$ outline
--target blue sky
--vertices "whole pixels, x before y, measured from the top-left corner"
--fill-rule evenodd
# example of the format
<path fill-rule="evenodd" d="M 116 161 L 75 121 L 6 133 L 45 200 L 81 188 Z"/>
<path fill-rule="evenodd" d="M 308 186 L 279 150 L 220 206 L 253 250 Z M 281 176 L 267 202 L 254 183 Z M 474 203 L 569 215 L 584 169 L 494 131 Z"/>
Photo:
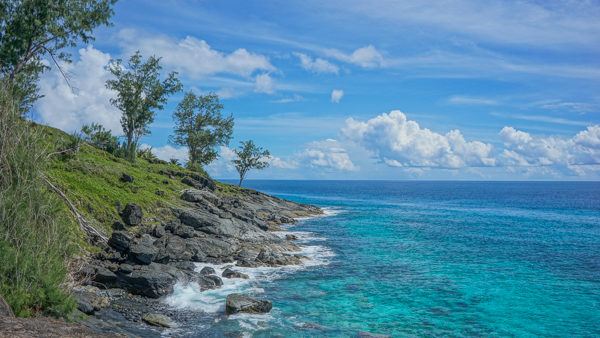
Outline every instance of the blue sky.
<path fill-rule="evenodd" d="M 272 151 L 271 169 L 250 174 L 250 178 L 329 179 L 600 179 L 600 20 L 600 3 L 595 1 L 504 1 L 492 2 L 470 1 L 261 1 L 147 1 L 123 0 L 116 5 L 113 27 L 98 29 L 94 44 L 73 49 L 73 63 L 65 66 L 76 89 L 71 92 L 54 69 L 43 76 L 40 87 L 45 96 L 36 107 L 36 119 L 69 131 L 96 120 L 119 133 L 118 114 L 107 101 L 113 94 L 102 85 L 109 76 L 104 68 L 110 58 L 125 58 L 138 48 L 144 54 L 162 56 L 165 69 L 178 71 L 185 88 L 200 93 L 212 91 L 221 95 L 227 113 L 232 113 L 237 121 L 231 145 L 221 148 L 221 159 L 207 168 L 214 177 L 229 178 L 237 176 L 230 165 L 232 150 L 240 140 L 252 139 Z M 173 96 L 165 110 L 158 113 L 150 134 L 142 140 L 160 156 L 185 158 L 185 150 L 167 142 L 172 127 L 171 113 L 182 94 Z"/>

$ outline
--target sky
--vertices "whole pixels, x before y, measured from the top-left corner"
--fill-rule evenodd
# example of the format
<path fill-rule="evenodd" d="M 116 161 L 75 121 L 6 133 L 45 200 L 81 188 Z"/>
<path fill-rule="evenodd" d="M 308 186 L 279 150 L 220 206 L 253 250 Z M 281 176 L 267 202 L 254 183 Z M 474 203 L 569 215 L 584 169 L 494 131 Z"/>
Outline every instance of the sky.
<path fill-rule="evenodd" d="M 39 84 L 42 97 L 34 108 L 34 119 L 72 133 L 86 123 L 97 122 L 121 135 L 120 112 L 109 103 L 114 94 L 104 86 L 110 76 L 105 67 L 111 59 L 126 58 L 138 49 L 145 56 L 160 56 L 165 72 L 177 71 L 186 90 L 201 94 L 217 92 L 224 105 L 224 113 L 235 117 L 234 137 L 229 145 L 220 147 L 220 158 L 206 168 L 216 178 L 237 178 L 231 160 L 240 141 L 250 139 L 271 151 L 270 168 L 249 173 L 250 179 L 523 180 L 600 180 L 600 1 L 430 1 L 294 1 L 173 1 L 122 0 L 116 4 L 113 25 L 96 30 L 96 41 L 72 49 L 73 62 L 63 65 L 73 88 L 69 87 L 56 68 L 44 73 Z M 163 159 L 178 158 L 185 162 L 188 150 L 168 142 L 173 126 L 172 113 L 184 92 L 172 96 L 164 110 L 159 112 L 142 143 Z"/>

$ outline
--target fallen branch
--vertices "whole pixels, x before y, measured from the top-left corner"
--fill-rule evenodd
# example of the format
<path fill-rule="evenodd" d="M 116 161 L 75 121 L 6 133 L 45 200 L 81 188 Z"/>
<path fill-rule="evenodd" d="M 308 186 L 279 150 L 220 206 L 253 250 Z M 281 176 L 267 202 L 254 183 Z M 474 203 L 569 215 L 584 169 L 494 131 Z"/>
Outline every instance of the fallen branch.
<path fill-rule="evenodd" d="M 79 224 L 82 231 L 83 231 L 94 241 L 98 241 L 107 242 L 108 240 L 107 236 L 102 233 L 92 226 L 78 211 L 75 206 L 60 189 L 53 184 L 44 176 L 42 176 L 44 180 L 52 190 L 58 194 L 65 202 L 68 206 L 71 212 L 75 217 Z"/>

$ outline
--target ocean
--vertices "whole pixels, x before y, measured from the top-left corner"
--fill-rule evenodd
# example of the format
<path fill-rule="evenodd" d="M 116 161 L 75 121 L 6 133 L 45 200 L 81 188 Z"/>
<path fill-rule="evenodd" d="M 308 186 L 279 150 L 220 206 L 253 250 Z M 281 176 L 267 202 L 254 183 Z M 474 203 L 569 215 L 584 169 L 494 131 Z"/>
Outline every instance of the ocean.
<path fill-rule="evenodd" d="M 202 292 L 179 284 L 174 294 L 165 300 L 173 306 L 207 314 L 192 328 L 186 328 L 186 334 L 195 336 L 316 337 L 351 337 L 363 332 L 399 336 L 528 336 L 584 337 L 600 336 L 600 182 L 470 182 L 430 181 L 260 181 L 246 181 L 244 186 L 298 202 L 314 204 L 327 210 L 325 216 L 301 220 L 285 230 L 299 236 L 304 254 L 312 259 L 303 267 L 240 269 L 252 277 L 248 280 L 226 280 L 223 289 Z M 273 310 L 268 315 L 222 315 L 225 295 L 239 290 L 273 301 Z"/>

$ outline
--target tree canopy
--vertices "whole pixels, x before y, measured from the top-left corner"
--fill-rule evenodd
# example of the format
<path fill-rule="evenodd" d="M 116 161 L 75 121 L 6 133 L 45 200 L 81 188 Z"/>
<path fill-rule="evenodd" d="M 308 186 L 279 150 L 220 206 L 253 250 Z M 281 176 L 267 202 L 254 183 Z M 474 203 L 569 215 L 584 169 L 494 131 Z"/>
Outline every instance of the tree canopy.
<path fill-rule="evenodd" d="M 178 79 L 176 71 L 169 73 L 165 79 L 161 81 L 161 71 L 160 58 L 153 56 L 144 61 L 141 54 L 138 50 L 128 60 L 127 65 L 123 65 L 122 60 L 113 60 L 108 68 L 115 78 L 107 81 L 107 87 L 117 92 L 117 97 L 111 99 L 111 103 L 122 111 L 121 123 L 126 141 L 125 147 L 126 157 L 131 161 L 135 160 L 138 143 L 141 137 L 150 133 L 148 126 L 154 121 L 155 111 L 163 109 L 169 95 L 181 90 L 182 85 Z"/>
<path fill-rule="evenodd" d="M 235 167 L 239 174 L 239 182 L 238 186 L 241 186 L 243 180 L 246 176 L 249 170 L 254 169 L 261 170 L 269 166 L 268 159 L 270 155 L 270 152 L 254 144 L 255 143 L 251 140 L 240 142 L 240 147 L 234 151 L 238 157 L 232 161 L 234 163 Z"/>
<path fill-rule="evenodd" d="M 189 151 L 189 156 L 188 167 L 193 168 L 205 165 L 215 160 L 218 156 L 217 146 L 222 145 L 227 145 L 232 137 L 234 121 L 232 116 L 224 117 L 222 113 L 223 107 L 219 100 L 218 96 L 214 94 L 202 95 L 196 95 L 192 92 L 188 92 L 178 106 L 173 115 L 175 122 L 174 134 L 171 138 L 173 143 L 183 146 L 187 146 Z"/>
<path fill-rule="evenodd" d="M 16 99 L 20 100 L 22 110 L 26 109 L 38 98 L 37 91 L 37 81 L 40 74 L 49 67 L 43 60 L 45 56 L 61 70 L 59 62 L 70 62 L 70 54 L 63 49 L 67 47 L 75 47 L 78 42 L 88 43 L 93 40 L 92 30 L 100 25 L 108 25 L 113 12 L 112 8 L 116 0 L 0 0 L 0 76 L 8 80 L 11 86 Z"/>

